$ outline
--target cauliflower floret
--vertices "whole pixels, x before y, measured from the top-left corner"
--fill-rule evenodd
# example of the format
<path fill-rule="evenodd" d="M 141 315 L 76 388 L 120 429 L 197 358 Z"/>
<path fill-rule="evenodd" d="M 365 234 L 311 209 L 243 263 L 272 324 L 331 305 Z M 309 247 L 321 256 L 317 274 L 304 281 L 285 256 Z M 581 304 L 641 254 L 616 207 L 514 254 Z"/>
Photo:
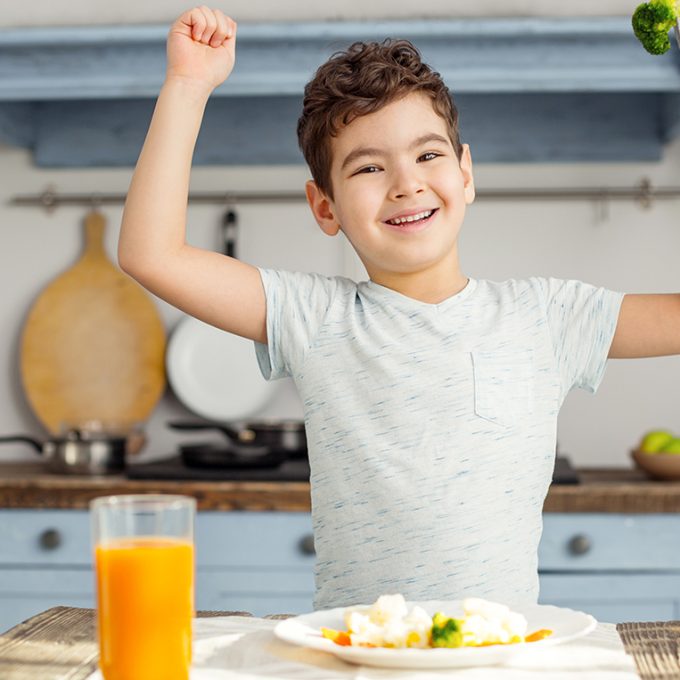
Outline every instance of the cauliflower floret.
<path fill-rule="evenodd" d="M 507 606 L 478 598 L 468 598 L 463 601 L 463 607 L 466 615 L 461 629 L 465 645 L 477 645 L 487 643 L 504 644 L 523 641 L 527 629 L 527 622 L 524 616 L 511 611 Z"/>
<path fill-rule="evenodd" d="M 375 624 L 364 614 L 359 611 L 353 611 L 346 618 L 347 628 L 351 639 L 352 645 L 382 645 L 383 633 L 383 627 Z"/>
<path fill-rule="evenodd" d="M 343 617 L 346 629 L 351 632 L 355 629 L 358 620 L 356 616 L 368 618 L 367 614 L 369 607 L 352 607 L 344 610 Z"/>
<path fill-rule="evenodd" d="M 349 626 L 349 620 L 352 614 L 359 613 L 367 617 L 373 624 L 382 625 L 388 621 L 397 618 L 402 619 L 408 612 L 404 597 L 399 594 L 394 595 L 384 595 L 379 597 L 376 602 L 369 606 L 353 607 L 345 609 L 344 614 L 345 623 Z"/>
<path fill-rule="evenodd" d="M 504 621 L 504 625 L 506 629 L 512 637 L 519 637 L 523 640 L 528 631 L 528 622 L 524 616 L 515 612 L 510 612 Z"/>
<path fill-rule="evenodd" d="M 383 625 L 389 621 L 394 620 L 400 620 L 407 616 L 408 610 L 404 597 L 400 594 L 386 595 L 380 596 L 376 602 L 369 608 L 369 616 L 372 622 Z"/>
<path fill-rule="evenodd" d="M 404 619 L 404 623 L 409 631 L 405 646 L 409 647 L 424 648 L 429 646 L 430 632 L 432 628 L 432 619 L 428 613 L 423 609 L 416 605 Z"/>
<path fill-rule="evenodd" d="M 405 617 L 405 621 L 413 625 L 414 627 L 427 626 L 431 627 L 432 623 L 432 618 L 422 607 L 415 605 L 409 614 Z"/>
<path fill-rule="evenodd" d="M 347 609 L 344 613 L 344 620 L 353 645 L 372 645 L 395 648 L 416 647 L 426 648 L 429 644 L 429 636 L 433 619 L 420 607 L 414 606 L 410 613 L 402 595 L 386 595 L 380 597 L 372 606 Z"/>
<path fill-rule="evenodd" d="M 463 645 L 479 645 L 489 640 L 492 634 L 492 623 L 485 617 L 478 614 L 470 614 L 465 616 L 460 627 L 463 638 Z"/>
<path fill-rule="evenodd" d="M 384 646 L 398 648 L 402 648 L 407 646 L 407 640 L 409 633 L 409 631 L 403 620 L 396 619 L 387 622 L 383 627 L 383 634 Z"/>
<path fill-rule="evenodd" d="M 505 618 L 510 611 L 508 607 L 504 605 L 479 598 L 465 598 L 462 603 L 463 608 L 466 615 L 478 614 L 488 619 L 497 618 Z"/>

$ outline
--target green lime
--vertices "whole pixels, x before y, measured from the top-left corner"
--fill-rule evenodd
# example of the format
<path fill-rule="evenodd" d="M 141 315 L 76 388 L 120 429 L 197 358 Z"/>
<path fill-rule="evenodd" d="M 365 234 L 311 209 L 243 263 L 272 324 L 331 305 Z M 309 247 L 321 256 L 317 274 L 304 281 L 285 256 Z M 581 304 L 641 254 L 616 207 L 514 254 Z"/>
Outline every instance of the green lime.
<path fill-rule="evenodd" d="M 651 431 L 644 435 L 639 446 L 640 450 L 646 453 L 656 453 L 666 449 L 664 448 L 676 438 L 669 431 Z"/>

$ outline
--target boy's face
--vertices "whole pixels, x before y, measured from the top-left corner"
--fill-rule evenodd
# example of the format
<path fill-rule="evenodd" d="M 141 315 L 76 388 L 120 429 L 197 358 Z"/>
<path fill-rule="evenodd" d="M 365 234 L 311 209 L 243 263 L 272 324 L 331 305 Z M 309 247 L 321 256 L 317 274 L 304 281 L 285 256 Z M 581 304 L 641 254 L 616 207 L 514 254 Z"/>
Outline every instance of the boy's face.
<path fill-rule="evenodd" d="M 449 138 L 446 123 L 435 111 L 428 95 L 414 93 L 387 105 L 378 111 L 355 119 L 331 139 L 332 158 L 331 175 L 334 197 L 332 201 L 320 191 L 312 181 L 307 183 L 307 196 L 317 221 L 325 233 L 333 236 L 341 229 L 353 246 L 373 281 L 389 281 L 391 276 L 441 271 L 458 271 L 457 240 L 467 205 L 475 199 L 469 147 L 465 145 L 460 164 Z M 404 223 L 403 218 L 416 215 L 425 218 Z"/>

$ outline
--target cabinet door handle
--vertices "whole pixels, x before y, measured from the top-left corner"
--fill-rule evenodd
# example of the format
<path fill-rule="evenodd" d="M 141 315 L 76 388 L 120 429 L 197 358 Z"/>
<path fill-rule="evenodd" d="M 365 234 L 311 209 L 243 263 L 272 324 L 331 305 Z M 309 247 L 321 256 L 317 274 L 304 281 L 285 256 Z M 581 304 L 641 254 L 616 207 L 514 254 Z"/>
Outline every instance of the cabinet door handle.
<path fill-rule="evenodd" d="M 589 552 L 593 546 L 590 538 L 583 534 L 578 534 L 571 538 L 568 543 L 568 550 L 573 555 L 583 555 Z"/>
<path fill-rule="evenodd" d="M 42 532 L 39 538 L 39 544 L 43 550 L 53 550 L 59 547 L 63 541 L 60 532 L 56 529 L 50 528 Z"/>
<path fill-rule="evenodd" d="M 314 555 L 315 553 L 314 539 L 313 534 L 307 534 L 301 538 L 298 545 L 301 552 L 305 555 Z"/>

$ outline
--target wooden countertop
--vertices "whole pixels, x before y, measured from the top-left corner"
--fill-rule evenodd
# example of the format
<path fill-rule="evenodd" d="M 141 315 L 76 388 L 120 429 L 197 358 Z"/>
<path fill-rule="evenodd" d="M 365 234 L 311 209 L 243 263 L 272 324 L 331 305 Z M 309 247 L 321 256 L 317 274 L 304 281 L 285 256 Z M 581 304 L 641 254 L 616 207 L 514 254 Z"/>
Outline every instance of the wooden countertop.
<path fill-rule="evenodd" d="M 303 482 L 183 481 L 128 480 L 125 476 L 98 477 L 66 476 L 48 474 L 41 463 L 0 463 L 0 508 L 86 509 L 90 500 L 98 496 L 114 494 L 149 493 L 180 493 L 197 498 L 199 510 L 234 511 L 310 511 L 309 483 Z M 544 507 L 545 512 L 661 513 L 680 512 L 680 482 L 651 481 L 640 470 L 584 468 L 578 470 L 582 480 L 580 485 L 551 485 Z"/>
<path fill-rule="evenodd" d="M 89 501 L 98 496 L 143 493 L 180 494 L 196 497 L 199 510 L 239 511 L 310 511 L 310 488 L 308 482 L 276 482 L 131 480 L 121 475 L 95 477 L 49 474 L 43 464 L 22 463 L 18 464 L 0 464 L 0 508 L 87 509 Z"/>

